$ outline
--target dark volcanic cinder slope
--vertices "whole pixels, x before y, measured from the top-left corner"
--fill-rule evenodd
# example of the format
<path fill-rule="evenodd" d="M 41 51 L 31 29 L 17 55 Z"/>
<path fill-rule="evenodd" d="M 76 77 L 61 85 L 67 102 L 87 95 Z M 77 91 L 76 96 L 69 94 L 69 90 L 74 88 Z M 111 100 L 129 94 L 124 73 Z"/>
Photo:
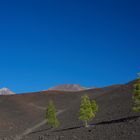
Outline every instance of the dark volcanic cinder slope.
<path fill-rule="evenodd" d="M 26 129 L 31 127 L 44 120 L 45 116 L 45 110 L 49 100 L 53 100 L 55 103 L 59 111 L 65 108 L 66 106 L 69 107 L 73 102 L 76 97 L 76 96 L 69 94 L 70 95 L 62 94 L 54 92 L 48 93 L 50 92 L 45 92 L 41 93 L 39 92 L 37 93 L 32 93 L 19 95 L 7 96 L 0 96 L 0 138 L 9 137 L 11 137 L 22 134 Z"/>
<path fill-rule="evenodd" d="M 131 111 L 132 104 L 131 103 L 131 97 L 133 85 L 133 83 L 126 84 L 128 85 L 112 86 L 107 88 L 101 89 L 90 90 L 82 92 L 80 92 L 79 97 L 83 94 L 88 94 L 92 99 L 96 99 L 100 107 L 100 112 L 99 112 L 94 120 L 90 122 L 92 126 L 87 129 L 82 127 L 81 121 L 80 123 L 77 118 L 77 114 L 79 107 L 80 102 L 80 98 L 76 99 L 77 101 L 73 103 L 73 106 L 69 108 L 62 114 L 60 114 L 59 118 L 60 118 L 62 125 L 60 128 L 56 129 L 49 129 L 49 127 L 45 125 L 41 127 L 32 133 L 27 136 L 26 136 L 25 140 L 34 140 L 32 139 L 38 140 L 39 138 L 51 140 L 54 139 L 59 140 L 94 140 L 92 139 L 99 140 L 132 140 L 139 140 L 140 138 L 139 129 L 140 131 L 140 122 L 139 113 L 136 114 L 132 112 Z"/>
<path fill-rule="evenodd" d="M 140 138 L 139 129 L 140 131 L 140 122 L 139 113 L 136 114 L 131 111 L 132 104 L 131 103 L 131 97 L 133 85 L 134 81 L 125 85 L 112 86 L 100 89 L 90 89 L 85 91 L 77 92 L 58 92 L 50 91 L 37 93 L 33 93 L 21 95 L 15 95 L 10 97 L 5 96 L 1 96 L 0 101 L 0 113 L 3 114 L 0 118 L 0 122 L 5 122 L 0 127 L 0 136 L 1 138 L 13 136 L 17 134 L 20 136 L 25 132 L 30 132 L 25 134 L 22 140 L 37 140 L 41 139 L 46 140 L 94 140 L 92 139 L 99 140 L 139 140 Z M 80 102 L 80 97 L 84 94 L 88 94 L 92 99 L 96 99 L 99 105 L 100 110 L 95 119 L 90 122 L 91 127 L 87 128 L 82 127 L 82 123 L 78 119 L 78 113 Z M 44 120 L 44 116 L 45 108 L 47 104 L 50 99 L 54 101 L 56 104 L 58 111 L 62 111 L 58 116 L 61 122 L 60 128 L 56 129 L 52 129 L 47 125 L 43 123 L 41 125 L 37 125 Z M 27 131 L 29 127 L 32 131 Z"/>

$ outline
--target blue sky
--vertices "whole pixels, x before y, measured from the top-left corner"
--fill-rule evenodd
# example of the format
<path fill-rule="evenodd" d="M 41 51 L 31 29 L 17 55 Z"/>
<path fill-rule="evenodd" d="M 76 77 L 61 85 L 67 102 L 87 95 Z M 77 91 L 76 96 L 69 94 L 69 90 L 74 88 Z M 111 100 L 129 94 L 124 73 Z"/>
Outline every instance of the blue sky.
<path fill-rule="evenodd" d="M 0 65 L 1 63 L 0 72 L 0 88 L 7 87 L 17 93 L 45 90 L 56 85 L 67 83 L 77 83 L 87 87 L 94 86 L 100 87 L 113 84 L 125 83 L 136 78 L 136 73 L 140 71 L 140 60 L 139 56 L 140 52 L 140 17 L 139 19 L 140 11 L 140 2 L 135 0 L 119 0 L 115 1 L 109 0 L 36 0 L 10 0 L 0 1 Z"/>

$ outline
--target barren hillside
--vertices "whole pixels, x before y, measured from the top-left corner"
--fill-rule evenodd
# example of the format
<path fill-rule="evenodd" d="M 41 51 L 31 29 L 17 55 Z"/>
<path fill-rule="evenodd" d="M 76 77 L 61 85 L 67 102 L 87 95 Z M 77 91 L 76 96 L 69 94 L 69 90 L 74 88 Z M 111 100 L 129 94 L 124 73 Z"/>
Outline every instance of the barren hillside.
<path fill-rule="evenodd" d="M 44 139 L 45 140 L 94 140 L 140 140 L 140 134 L 139 132 L 140 128 L 140 122 L 139 113 L 134 113 L 131 111 L 132 103 L 131 98 L 134 81 L 124 85 L 116 85 L 103 88 L 99 89 L 92 89 L 75 92 L 67 92 L 47 91 L 17 95 L 7 96 L 0 96 L 0 138 L 7 138 L 11 139 L 36 140 Z M 99 112 L 96 117 L 90 122 L 91 126 L 88 128 L 84 128 L 82 123 L 78 119 L 77 113 L 79 109 L 80 101 L 80 97 L 84 94 L 88 94 L 91 99 L 96 99 L 99 106 Z M 61 125 L 58 129 L 51 129 L 45 122 L 45 110 L 49 100 L 53 100 L 55 102 L 58 112 L 58 118 L 60 119 Z"/>

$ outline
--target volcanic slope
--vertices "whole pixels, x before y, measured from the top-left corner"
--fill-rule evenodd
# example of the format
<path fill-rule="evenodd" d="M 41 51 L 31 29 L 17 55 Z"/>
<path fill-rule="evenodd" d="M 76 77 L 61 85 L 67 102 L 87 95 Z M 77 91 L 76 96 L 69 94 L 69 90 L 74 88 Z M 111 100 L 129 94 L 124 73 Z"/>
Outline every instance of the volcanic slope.
<path fill-rule="evenodd" d="M 94 140 L 140 140 L 140 113 L 134 113 L 131 111 L 132 105 L 132 101 L 131 99 L 134 81 L 124 85 L 111 86 L 99 89 L 91 89 L 83 91 L 75 92 L 65 92 L 45 91 L 36 93 L 20 94 L 22 95 L 0 96 L 0 138 L 14 139 L 17 136 L 23 140 L 37 140 L 41 139 L 48 140 Z M 84 128 L 82 123 L 78 119 L 78 114 L 80 103 L 80 97 L 85 94 L 88 94 L 91 99 L 95 99 L 99 105 L 99 112 L 96 117 L 96 118 L 90 121 L 90 128 Z M 51 129 L 47 124 L 43 123 L 45 116 L 45 109 L 47 105 L 49 100 L 53 100 L 55 103 L 58 110 L 58 117 L 61 123 L 60 127 L 56 129 Z M 25 133 L 26 131 L 26 135 L 22 135 Z"/>

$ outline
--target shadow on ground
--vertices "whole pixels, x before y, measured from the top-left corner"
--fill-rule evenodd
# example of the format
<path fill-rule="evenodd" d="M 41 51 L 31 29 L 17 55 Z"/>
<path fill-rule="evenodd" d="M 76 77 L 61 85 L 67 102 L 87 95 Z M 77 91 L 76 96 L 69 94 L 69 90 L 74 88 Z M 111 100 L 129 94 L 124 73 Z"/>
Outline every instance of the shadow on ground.
<path fill-rule="evenodd" d="M 139 117 L 140 119 L 140 116 L 129 116 L 131 117 L 126 117 L 114 120 L 100 122 L 98 123 L 90 124 L 90 126 L 107 125 L 112 124 L 123 123 L 128 122 L 132 120 L 136 121 Z M 59 130 L 54 130 L 51 132 L 59 132 L 66 131 L 70 130 L 77 129 L 84 127 L 85 126 L 75 126 L 77 127 L 72 127 Z M 47 128 L 49 129 L 45 129 L 37 131 L 32 132 L 28 135 L 41 132 L 50 130 L 53 128 Z"/>
<path fill-rule="evenodd" d="M 104 125 L 110 124 L 123 123 L 128 122 L 132 120 L 136 121 L 139 117 L 140 119 L 140 116 L 129 116 L 131 117 L 127 117 L 119 119 L 107 121 L 100 122 L 98 123 L 90 124 L 90 126 Z M 73 127 L 59 130 L 54 131 L 56 132 L 65 131 L 76 129 L 84 127 L 82 126 L 76 126 L 78 127 Z"/>

